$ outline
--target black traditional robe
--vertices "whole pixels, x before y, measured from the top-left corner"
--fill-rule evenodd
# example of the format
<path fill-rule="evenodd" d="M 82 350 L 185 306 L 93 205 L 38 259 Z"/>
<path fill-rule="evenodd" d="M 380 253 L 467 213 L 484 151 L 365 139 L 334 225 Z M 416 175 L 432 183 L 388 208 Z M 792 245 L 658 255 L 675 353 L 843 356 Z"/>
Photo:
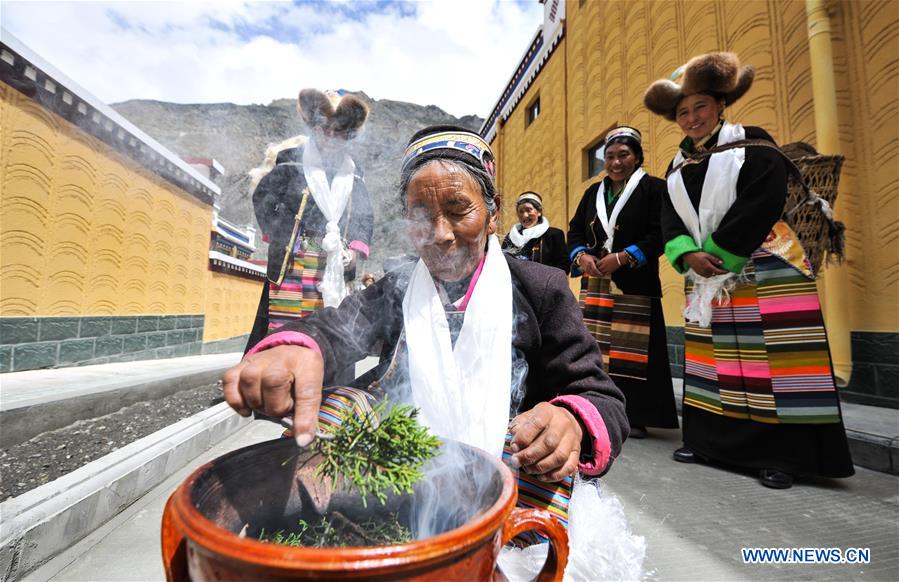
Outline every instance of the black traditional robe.
<path fill-rule="evenodd" d="M 646 380 L 616 376 L 614 380 L 626 396 L 628 418 L 632 426 L 648 426 L 666 428 L 678 427 L 667 348 L 667 338 L 661 301 L 658 259 L 662 252 L 662 240 L 659 222 L 661 204 L 667 193 L 664 181 L 649 175 L 642 178 L 618 216 L 612 251 L 619 252 L 627 249 L 634 255 L 633 247 L 638 248 L 644 263 L 636 267 L 623 267 L 612 273 L 612 280 L 624 293 L 652 297 L 650 321 L 649 360 Z M 607 237 L 597 216 L 596 199 L 599 187 L 597 182 L 586 190 L 569 225 L 568 246 L 571 259 L 581 249 L 598 257 Z M 610 178 L 605 178 L 607 192 L 611 186 Z M 580 275 L 580 270 L 573 265 L 574 275 Z M 612 206 L 607 203 L 610 216 Z"/>
<path fill-rule="evenodd" d="M 526 375 L 521 383 L 522 395 L 515 412 L 521 412 L 561 395 L 577 395 L 590 401 L 600 414 L 608 432 L 611 446 L 611 460 L 618 456 L 622 442 L 629 433 L 622 393 L 603 371 L 599 351 L 595 342 L 581 322 L 580 311 L 563 274 L 558 269 L 505 256 L 509 266 L 513 287 L 513 369 L 526 369 Z M 378 282 L 344 300 L 338 308 L 328 308 L 285 325 L 278 332 L 293 331 L 305 334 L 315 340 L 322 352 L 325 368 L 324 385 L 340 383 L 344 370 L 351 364 L 367 356 L 371 347 L 379 343 L 383 346 L 378 366 L 350 384 L 354 387 L 369 388 L 390 369 L 403 329 L 402 303 L 414 264 L 409 264 L 388 273 Z M 390 373 L 391 378 L 407 377 L 406 354 L 402 351 L 395 366 L 400 371 Z M 592 457 L 592 451 L 584 450 L 582 457 Z"/>
<path fill-rule="evenodd" d="M 303 146 L 279 151 L 275 167 L 260 181 L 253 194 L 254 211 L 262 233 L 269 238 L 267 273 L 268 279 L 274 281 L 279 277 L 293 230 L 296 215 L 301 205 L 302 192 L 307 186 L 302 166 Z M 374 218 L 372 205 L 364 181 L 361 169 L 357 167 L 350 199 L 339 223 L 341 233 L 346 243 L 364 258 L 368 256 L 373 230 Z M 320 240 L 324 237 L 326 220 L 310 192 L 297 235 Z M 269 286 L 265 284 L 254 324 L 247 346 L 247 351 L 268 333 Z M 347 274 L 350 279 L 355 277 L 354 271 Z"/>
<path fill-rule="evenodd" d="M 831 477 L 844 477 L 855 474 L 842 421 L 823 424 L 777 424 L 732 417 L 683 405 L 683 444 L 701 457 L 727 465 L 751 469 L 773 469 L 797 476 L 817 475 Z M 746 147 L 745 159 L 737 180 L 736 199 L 704 248 L 724 261 L 723 267 L 733 272 L 740 272 L 755 250 L 761 246 L 782 214 L 787 194 L 787 175 L 784 161 L 777 152 L 763 147 Z M 686 270 L 681 257 L 696 245 L 667 196 L 662 209 L 662 225 L 668 258 L 679 272 Z M 684 166 L 681 170 L 685 186 L 695 209 L 699 207 L 703 183 L 710 163 L 708 157 L 700 163 Z M 746 138 L 773 140 L 762 128 L 745 127 Z M 705 144 L 706 148 L 714 147 L 717 142 L 717 134 Z"/>
<path fill-rule="evenodd" d="M 542 236 L 528 241 L 520 248 L 514 246 L 508 233 L 502 244 L 503 251 L 510 255 L 525 260 L 529 260 L 561 269 L 567 274 L 570 265 L 564 231 L 550 226 Z"/>

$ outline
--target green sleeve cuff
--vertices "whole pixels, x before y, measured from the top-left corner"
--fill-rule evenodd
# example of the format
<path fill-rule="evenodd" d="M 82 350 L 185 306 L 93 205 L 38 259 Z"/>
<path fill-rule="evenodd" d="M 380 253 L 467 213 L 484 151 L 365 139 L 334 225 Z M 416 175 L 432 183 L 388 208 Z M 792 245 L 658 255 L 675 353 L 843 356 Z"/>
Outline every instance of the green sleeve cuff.
<path fill-rule="evenodd" d="M 665 245 L 664 251 L 666 256 L 674 269 L 681 274 L 685 273 L 688 269 L 683 264 L 681 259 L 683 255 L 687 253 L 700 251 L 701 249 L 695 242 L 691 236 L 684 234 L 676 237 L 668 241 Z"/>
<path fill-rule="evenodd" d="M 721 267 L 733 273 L 740 273 L 745 265 L 749 258 L 737 255 L 730 252 L 716 244 L 710 235 L 703 245 L 702 250 L 717 257 L 723 261 Z"/>

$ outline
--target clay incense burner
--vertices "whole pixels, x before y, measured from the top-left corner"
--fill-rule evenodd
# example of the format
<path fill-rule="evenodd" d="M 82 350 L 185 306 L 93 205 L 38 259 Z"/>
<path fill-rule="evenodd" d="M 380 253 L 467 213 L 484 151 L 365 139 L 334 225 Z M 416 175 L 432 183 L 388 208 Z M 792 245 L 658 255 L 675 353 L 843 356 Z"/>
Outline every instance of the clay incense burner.
<path fill-rule="evenodd" d="M 546 511 L 516 508 L 517 485 L 509 468 L 479 449 L 452 442 L 443 443 L 444 450 L 452 446 L 462 460 L 421 480 L 412 496 L 393 496 L 384 507 L 371 498 L 366 509 L 357 493 L 336 491 L 325 495 L 309 489 L 309 455 L 299 454 L 291 439 L 279 439 L 245 447 L 222 456 L 195 470 L 168 499 L 162 522 L 162 552 L 168 581 L 278 580 L 505 580 L 495 563 L 501 547 L 522 532 L 536 530 L 550 539 L 550 552 L 538 581 L 561 580 L 568 556 L 567 530 Z M 268 531 L 295 526 L 297 517 L 323 504 L 338 506 L 343 513 L 393 511 L 408 525 L 417 524 L 423 538 L 393 545 L 345 547 L 293 547 L 257 541 L 262 526 Z"/>

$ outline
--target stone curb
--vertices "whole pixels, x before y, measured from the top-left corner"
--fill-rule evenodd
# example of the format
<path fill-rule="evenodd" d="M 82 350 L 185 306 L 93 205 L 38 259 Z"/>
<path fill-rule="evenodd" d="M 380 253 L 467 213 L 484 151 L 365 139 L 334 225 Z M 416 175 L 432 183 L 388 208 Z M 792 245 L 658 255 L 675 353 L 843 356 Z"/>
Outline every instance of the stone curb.
<path fill-rule="evenodd" d="M 7 580 L 17 579 L 78 541 L 128 506 L 211 446 L 250 421 L 235 414 L 226 403 L 222 403 L 136 441 L 36 489 L 0 504 L 0 579 Z"/>

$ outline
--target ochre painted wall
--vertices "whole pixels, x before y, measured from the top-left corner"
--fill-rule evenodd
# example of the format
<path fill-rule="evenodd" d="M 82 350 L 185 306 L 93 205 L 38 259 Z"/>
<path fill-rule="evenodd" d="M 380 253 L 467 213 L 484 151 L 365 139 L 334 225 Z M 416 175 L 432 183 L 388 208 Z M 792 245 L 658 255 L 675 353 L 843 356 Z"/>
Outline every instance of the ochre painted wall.
<path fill-rule="evenodd" d="M 217 272 L 209 270 L 206 277 L 205 323 L 203 341 L 207 342 L 226 339 L 250 333 L 253 325 L 264 281 Z"/>
<path fill-rule="evenodd" d="M 167 182 L 146 172 L 96 139 L 7 86 L 0 83 L 0 101 L 3 132 L 0 180 L 2 187 L 2 274 L 0 278 L 0 313 L 5 316 L 115 315 L 199 313 L 203 310 L 212 207 L 181 192 Z"/>
<path fill-rule="evenodd" d="M 527 147 L 499 148 L 497 165 L 504 203 L 501 230 L 504 234 L 518 221 L 515 211 L 515 201 L 520 193 L 529 190 L 539 193 L 544 201 L 544 214 L 553 226 L 566 231 L 569 218 L 566 196 L 566 184 L 557 178 L 565 174 L 565 74 L 564 59 L 560 57 L 564 47 L 558 46 L 554 57 L 547 63 L 528 91 L 526 98 L 520 103 L 502 128 L 503 142 L 511 144 L 527 143 Z M 539 97 L 541 114 L 530 124 L 526 125 L 526 112 L 530 104 Z"/>
<path fill-rule="evenodd" d="M 498 134 L 500 189 L 508 195 L 520 189 L 541 188 L 560 199 L 547 200 L 551 220 L 556 226 L 568 221 L 590 180 L 585 180 L 584 153 L 612 123 L 633 125 L 643 131 L 647 172 L 662 176 L 682 136 L 677 126 L 646 111 L 641 100 L 647 85 L 656 79 L 666 77 L 693 55 L 714 50 L 731 50 L 756 67 L 756 81 L 747 95 L 725 113 L 727 118 L 745 125 L 762 125 L 780 143 L 804 140 L 815 146 L 815 127 L 805 5 L 802 0 L 780 1 L 683 0 L 618 2 L 569 0 L 565 38 Z M 899 2 L 862 0 L 834 2 L 831 16 L 842 154 L 846 156 L 836 209 L 838 217 L 849 226 L 847 277 L 852 286 L 851 329 L 874 331 L 899 331 L 899 141 L 897 137 L 899 98 Z M 662 260 L 664 303 L 667 325 L 682 325 L 682 279 Z M 524 131 L 524 108 L 540 91 L 545 131 L 536 125 Z M 563 93 L 565 112 L 555 110 Z M 567 159 L 565 173 L 557 164 Z M 567 217 L 557 215 L 567 204 Z"/>
<path fill-rule="evenodd" d="M 0 316 L 9 317 L 205 314 L 204 342 L 219 340 L 250 333 L 263 282 L 210 270 L 207 264 L 213 208 L 133 163 L 98 140 L 0 82 L 0 120 L 2 124 L 2 162 L 0 166 L 0 265 Z"/>

